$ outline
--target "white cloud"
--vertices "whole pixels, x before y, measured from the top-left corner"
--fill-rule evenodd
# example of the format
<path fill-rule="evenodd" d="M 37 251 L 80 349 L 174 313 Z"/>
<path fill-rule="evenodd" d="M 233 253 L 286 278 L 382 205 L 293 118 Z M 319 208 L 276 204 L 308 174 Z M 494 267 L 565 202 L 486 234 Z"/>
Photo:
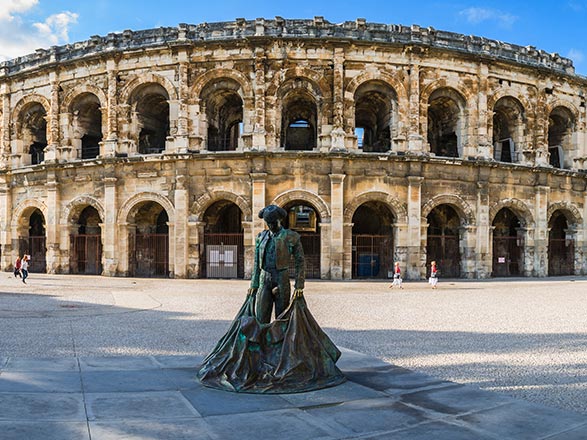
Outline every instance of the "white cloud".
<path fill-rule="evenodd" d="M 0 0 L 0 21 L 11 21 L 15 18 L 12 14 L 17 13 L 15 14 L 23 13 L 28 11 L 38 4 L 38 0 Z"/>
<path fill-rule="evenodd" d="M 497 24 L 503 27 L 511 27 L 518 17 L 506 12 L 490 8 L 474 7 L 470 7 L 459 12 L 459 15 L 465 18 L 470 24 L 478 24 L 482 22 L 489 21 L 497 22 Z"/>
<path fill-rule="evenodd" d="M 574 61 L 574 62 L 579 63 L 583 62 L 585 59 L 585 54 L 580 50 L 571 48 L 568 52 L 567 57 Z"/>
<path fill-rule="evenodd" d="M 77 22 L 78 14 L 69 11 L 65 11 L 48 16 L 41 22 L 32 23 L 23 19 L 23 15 L 32 10 L 38 4 L 38 0 L 0 0 L 0 61 L 22 56 L 33 52 L 38 48 L 44 48 L 69 42 L 69 30 L 71 25 Z"/>

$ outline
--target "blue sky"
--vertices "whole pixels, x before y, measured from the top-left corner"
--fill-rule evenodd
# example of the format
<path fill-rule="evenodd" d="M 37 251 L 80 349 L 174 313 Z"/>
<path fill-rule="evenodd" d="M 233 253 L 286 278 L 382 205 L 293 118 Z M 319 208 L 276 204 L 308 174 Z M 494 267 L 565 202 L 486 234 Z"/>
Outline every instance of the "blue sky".
<path fill-rule="evenodd" d="M 197 1 L 173 0 L 0 0 L 0 59 L 7 59 L 33 52 L 36 48 L 84 40 L 93 35 L 102 35 L 127 29 L 137 30 L 162 26 L 176 26 L 179 22 L 197 24 L 202 22 L 229 21 L 239 17 L 250 19 L 259 17 L 310 18 L 322 15 L 326 20 L 336 23 L 361 17 L 371 22 L 427 26 L 443 30 L 486 37 L 520 45 L 531 45 L 549 52 L 556 52 L 573 60 L 578 74 L 587 75 L 587 0 L 482 1 L 388 0 L 348 0 L 326 1 L 298 0 L 294 1 L 264 0 L 237 1 L 233 0 Z"/>

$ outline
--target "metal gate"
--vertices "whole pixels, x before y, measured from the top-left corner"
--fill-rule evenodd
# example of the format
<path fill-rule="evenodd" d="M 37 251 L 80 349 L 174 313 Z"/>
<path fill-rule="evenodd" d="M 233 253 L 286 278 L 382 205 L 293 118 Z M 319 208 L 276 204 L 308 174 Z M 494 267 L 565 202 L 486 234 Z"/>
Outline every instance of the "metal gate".
<path fill-rule="evenodd" d="M 19 237 L 19 255 L 22 257 L 25 253 L 31 256 L 31 259 L 29 263 L 29 272 L 36 273 L 46 273 L 46 237 L 44 236 L 37 236 Z"/>
<path fill-rule="evenodd" d="M 574 273 L 574 242 L 571 240 L 568 241 L 564 238 L 560 239 L 554 238 L 549 238 L 548 257 L 548 276 L 573 275 Z"/>
<path fill-rule="evenodd" d="M 320 271 L 320 252 L 321 248 L 320 241 L 320 235 L 315 233 L 307 233 L 299 232 L 301 243 L 304 251 L 305 263 L 305 279 L 320 279 L 321 276 Z M 295 263 L 292 256 L 289 270 L 289 274 L 292 279 L 295 275 Z"/>
<path fill-rule="evenodd" d="M 506 237 L 494 237 L 493 242 L 493 277 L 499 277 L 520 276 L 521 272 L 521 249 L 518 243 L 518 237 L 508 236 Z"/>
<path fill-rule="evenodd" d="M 130 259 L 129 270 L 131 276 L 142 277 L 169 277 L 169 234 L 131 234 L 129 238 L 130 248 Z"/>
<path fill-rule="evenodd" d="M 70 236 L 70 273 L 77 274 L 98 275 L 102 273 L 102 249 L 101 236 L 98 234 L 78 234 Z"/>
<path fill-rule="evenodd" d="M 461 266 L 460 268 L 461 259 L 459 245 L 459 237 L 452 235 L 427 235 L 427 262 L 426 267 L 429 268 L 432 261 L 436 261 L 440 275 L 445 278 L 457 278 L 461 276 Z"/>
<path fill-rule="evenodd" d="M 353 278 L 387 278 L 393 266 L 393 241 L 391 236 L 385 235 L 378 235 L 358 234 L 352 236 L 352 274 Z"/>
<path fill-rule="evenodd" d="M 244 278 L 244 238 L 242 233 L 204 233 L 204 264 L 202 265 L 204 278 Z"/>

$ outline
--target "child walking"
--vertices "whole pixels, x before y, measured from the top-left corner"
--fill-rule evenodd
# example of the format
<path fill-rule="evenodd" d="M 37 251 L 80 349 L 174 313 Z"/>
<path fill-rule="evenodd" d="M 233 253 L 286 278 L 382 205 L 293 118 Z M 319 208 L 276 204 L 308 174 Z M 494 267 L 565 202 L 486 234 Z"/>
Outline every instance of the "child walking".
<path fill-rule="evenodd" d="M 22 259 L 21 269 L 22 277 L 22 282 L 26 284 L 26 281 L 25 281 L 28 276 L 28 269 L 30 257 L 28 257 L 30 256 L 25 254 Z"/>
<path fill-rule="evenodd" d="M 432 261 L 431 264 L 430 274 L 429 283 L 431 285 L 433 289 L 437 289 L 438 277 L 438 271 L 437 266 L 435 261 Z"/>
<path fill-rule="evenodd" d="M 389 288 L 394 288 L 392 287 L 397 286 L 401 289 L 403 289 L 402 282 L 401 271 L 399 262 L 395 262 L 394 269 L 393 277 L 393 281 Z"/>
<path fill-rule="evenodd" d="M 20 257 L 21 256 L 17 256 L 14 266 L 14 277 L 21 277 L 22 279 L 21 271 L 22 261 Z"/>

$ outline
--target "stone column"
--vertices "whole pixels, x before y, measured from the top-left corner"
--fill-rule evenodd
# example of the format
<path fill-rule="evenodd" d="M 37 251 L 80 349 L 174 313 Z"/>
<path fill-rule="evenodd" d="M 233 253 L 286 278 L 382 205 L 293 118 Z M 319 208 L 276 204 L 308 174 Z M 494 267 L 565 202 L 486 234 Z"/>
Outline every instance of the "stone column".
<path fill-rule="evenodd" d="M 548 136 L 549 116 L 546 112 L 547 99 L 544 84 L 539 84 L 538 89 L 538 93 L 536 107 L 536 115 L 534 127 L 534 136 L 529 139 L 528 143 L 534 141 L 534 150 L 534 166 L 549 166 Z M 526 146 L 529 150 L 530 145 Z"/>
<path fill-rule="evenodd" d="M 57 153 L 59 149 L 60 140 L 59 127 L 59 88 L 60 88 L 58 80 L 57 73 L 51 72 L 49 76 L 51 85 L 50 100 L 50 106 L 47 124 L 47 138 L 48 144 L 45 149 L 44 158 L 45 163 L 53 163 L 58 160 Z"/>
<path fill-rule="evenodd" d="M 343 257 L 343 279 L 348 280 L 352 279 L 352 231 L 353 223 L 343 223 L 343 238 L 344 236 L 343 245 L 344 252 Z"/>
<path fill-rule="evenodd" d="M 119 267 L 120 260 L 128 260 L 127 254 L 123 254 L 119 245 L 117 221 L 117 213 L 118 209 L 116 179 L 115 177 L 105 177 L 103 181 L 104 187 L 104 213 L 103 226 L 101 230 L 103 249 L 102 263 L 103 269 L 103 275 L 110 276 L 116 276 L 119 271 Z M 126 219 L 121 219 L 121 221 L 126 221 Z"/>
<path fill-rule="evenodd" d="M 10 165 L 11 148 L 10 141 L 10 115 L 11 111 L 10 106 L 10 93 L 6 84 L 2 84 L 0 87 L 0 94 L 2 98 L 2 113 L 1 128 L 2 136 L 0 140 L 0 169 L 7 169 Z"/>
<path fill-rule="evenodd" d="M 178 175 L 176 178 L 176 186 L 174 194 L 175 216 L 175 235 L 172 239 L 175 244 L 174 261 L 174 266 L 173 270 L 175 278 L 187 278 L 188 252 L 189 241 L 188 232 L 189 202 L 189 192 L 186 183 L 187 179 L 185 175 Z"/>
<path fill-rule="evenodd" d="M 47 175 L 46 190 L 47 218 L 46 219 L 46 246 L 47 250 L 46 257 L 46 261 L 47 273 L 53 274 L 62 272 L 61 267 L 59 231 L 60 202 L 59 184 L 53 171 L 48 171 Z"/>
<path fill-rule="evenodd" d="M 420 66 L 416 60 L 411 59 L 410 63 L 409 78 L 409 117 L 408 140 L 408 151 L 414 153 L 420 153 L 423 151 L 424 137 L 420 132 L 420 114 L 421 110 L 420 95 Z"/>
<path fill-rule="evenodd" d="M 344 110 L 344 66 L 345 56 L 344 49 L 340 47 L 334 48 L 333 63 L 333 72 L 334 76 L 333 85 L 333 125 L 331 134 L 330 149 L 332 151 L 346 150 L 345 143 Z"/>
<path fill-rule="evenodd" d="M 533 275 L 543 277 L 548 276 L 548 240 L 549 236 L 548 229 L 548 204 L 550 192 L 550 187 L 546 186 L 537 186 L 535 189 L 535 208 L 534 212 L 535 222 L 534 247 Z"/>
<path fill-rule="evenodd" d="M 476 227 L 472 225 L 462 226 L 459 230 L 460 236 L 460 241 L 459 245 L 461 252 L 461 276 L 468 279 L 472 279 L 476 277 L 476 236 L 477 234 Z"/>
<path fill-rule="evenodd" d="M 266 182 L 267 174 L 262 172 L 255 172 L 250 174 L 251 182 L 251 200 L 252 218 L 247 232 L 244 236 L 245 258 L 245 273 L 251 274 L 252 273 L 255 243 L 257 235 L 265 228 L 263 220 L 258 217 L 258 212 L 266 206 Z"/>
<path fill-rule="evenodd" d="M 113 59 L 109 59 L 106 63 L 107 70 L 108 88 L 107 92 L 106 125 L 105 129 L 106 137 L 101 148 L 101 155 L 105 157 L 114 157 L 118 150 L 117 144 L 118 136 L 118 80 L 118 65 L 117 61 Z"/>
<path fill-rule="evenodd" d="M 11 232 L 12 210 L 12 200 L 10 186 L 9 184 L 10 180 L 6 174 L 0 174 L 0 251 L 0 267 L 4 269 L 12 267 L 13 262 L 16 258 L 16 254 L 13 249 L 11 240 L 12 236 Z M 17 248 L 15 252 L 19 252 Z"/>
<path fill-rule="evenodd" d="M 487 181 L 480 181 L 477 185 L 478 189 L 477 194 L 477 203 L 476 210 L 477 214 L 475 260 L 476 272 L 475 277 L 480 279 L 489 278 L 492 272 L 492 243 L 491 220 L 489 217 L 489 189 Z"/>
<path fill-rule="evenodd" d="M 487 106 L 487 97 L 489 92 L 488 71 L 488 66 L 480 62 L 478 72 L 478 84 L 479 82 L 477 98 L 477 118 L 476 122 L 477 132 L 477 137 L 476 141 L 477 145 L 477 151 L 475 155 L 479 158 L 487 160 L 492 159 L 493 155 L 492 140 L 492 133 L 488 133 L 488 120 L 489 114 Z"/>
<path fill-rule="evenodd" d="M 178 91 L 179 99 L 176 105 L 176 113 L 177 119 L 174 137 L 174 146 L 173 151 L 177 153 L 187 153 L 189 147 L 188 128 L 189 122 L 187 102 L 189 98 L 189 91 L 188 87 L 189 77 L 189 59 L 187 51 L 183 50 L 178 53 L 179 64 L 178 71 Z"/>
<path fill-rule="evenodd" d="M 329 274 L 331 280 L 339 280 L 343 279 L 344 243 L 344 184 L 345 174 L 329 174 L 331 187 L 331 208 L 330 231 L 330 258 L 329 265 L 321 267 L 324 272 L 320 274 L 322 278 L 328 278 Z M 325 270 L 330 267 L 330 274 Z M 327 260 L 322 262 L 326 264 Z"/>
<path fill-rule="evenodd" d="M 258 47 L 255 50 L 255 71 L 254 94 L 255 92 L 253 131 L 252 144 L 252 148 L 260 150 L 266 150 L 266 137 L 265 120 L 266 116 L 265 107 L 265 89 L 266 85 L 265 72 L 265 67 L 266 57 L 264 48 Z"/>
<path fill-rule="evenodd" d="M 419 176 L 408 176 L 408 198 L 407 202 L 408 212 L 407 236 L 408 234 L 407 249 L 407 274 L 409 279 L 419 279 L 425 277 L 426 273 L 425 262 L 425 253 L 422 252 L 422 248 L 421 199 L 421 188 L 424 178 Z"/>
<path fill-rule="evenodd" d="M 405 273 L 404 276 L 405 279 L 409 279 L 407 269 L 409 265 L 408 262 L 408 223 L 395 223 L 393 229 L 393 247 L 394 245 L 393 260 L 395 262 L 400 262 L 400 266 Z"/>

